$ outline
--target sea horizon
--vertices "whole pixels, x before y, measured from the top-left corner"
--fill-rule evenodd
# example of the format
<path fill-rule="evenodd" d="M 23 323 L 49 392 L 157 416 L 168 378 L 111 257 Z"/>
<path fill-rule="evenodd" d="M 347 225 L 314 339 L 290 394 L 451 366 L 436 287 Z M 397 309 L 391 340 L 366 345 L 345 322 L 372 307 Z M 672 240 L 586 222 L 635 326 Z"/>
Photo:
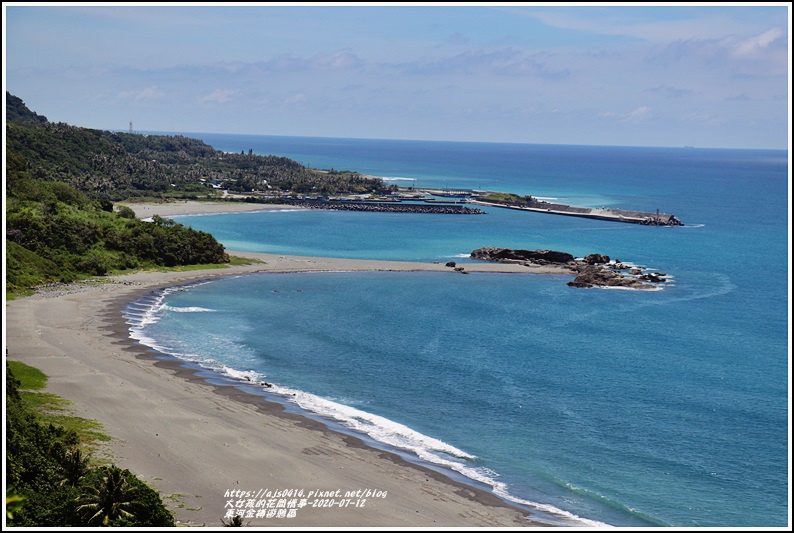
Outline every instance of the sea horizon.
<path fill-rule="evenodd" d="M 513 145 L 526 146 L 612 148 L 642 148 L 715 150 L 736 151 L 779 151 L 788 152 L 789 147 L 775 148 L 766 147 L 762 148 L 705 146 L 693 145 L 634 145 L 612 144 L 583 144 L 549 143 L 506 141 L 470 140 L 429 139 L 388 138 L 372 137 L 347 137 L 300 135 L 286 135 L 250 133 L 199 132 L 177 131 L 142 130 L 133 130 L 134 134 L 173 136 L 178 135 L 200 139 L 207 136 L 223 136 L 227 137 L 240 136 L 247 136 L 261 138 L 277 138 L 339 140 L 344 141 L 368 141 L 434 143 L 480 144 L 493 145 Z M 128 129 L 112 128 L 105 130 L 116 133 L 129 133 Z"/>

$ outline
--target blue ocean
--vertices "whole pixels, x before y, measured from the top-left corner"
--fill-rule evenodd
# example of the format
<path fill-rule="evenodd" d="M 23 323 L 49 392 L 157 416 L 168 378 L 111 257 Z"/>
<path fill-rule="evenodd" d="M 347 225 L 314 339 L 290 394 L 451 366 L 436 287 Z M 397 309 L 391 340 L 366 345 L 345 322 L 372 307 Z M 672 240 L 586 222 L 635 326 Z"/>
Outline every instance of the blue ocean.
<path fill-rule="evenodd" d="M 561 250 L 578 256 L 597 253 L 670 276 L 658 291 L 578 289 L 566 286 L 571 276 L 547 275 L 405 272 L 258 274 L 228 278 L 155 293 L 127 308 L 132 337 L 159 351 L 193 362 L 253 390 L 248 380 L 272 382 L 274 392 L 265 395 L 362 438 L 527 507 L 540 522 L 570 526 L 780 527 L 788 525 L 789 353 L 789 172 L 787 151 L 538 145 L 308 138 L 185 133 L 224 151 L 284 155 L 311 167 L 357 171 L 423 187 L 474 188 L 527 194 L 575 205 L 673 213 L 684 227 L 651 227 L 487 207 L 483 216 L 291 210 L 181 217 L 176 221 L 213 234 L 230 250 L 333 257 L 468 263 L 468 253 L 482 246 Z"/>

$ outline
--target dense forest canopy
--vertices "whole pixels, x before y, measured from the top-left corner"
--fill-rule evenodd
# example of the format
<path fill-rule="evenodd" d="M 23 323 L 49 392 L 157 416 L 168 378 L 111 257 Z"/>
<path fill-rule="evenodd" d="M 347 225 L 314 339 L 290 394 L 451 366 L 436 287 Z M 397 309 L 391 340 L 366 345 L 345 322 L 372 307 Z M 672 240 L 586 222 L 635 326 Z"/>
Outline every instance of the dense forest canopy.
<path fill-rule="evenodd" d="M 69 281 L 133 268 L 225 263 L 230 260 L 223 247 L 211 234 L 193 230 L 167 219 L 158 219 L 153 223 L 139 221 L 129 208 L 115 209 L 108 197 L 115 197 L 117 191 L 113 177 L 89 171 L 98 166 L 95 160 L 107 157 L 108 167 L 121 164 L 130 157 L 123 147 L 108 140 L 109 133 L 77 128 L 62 124 L 54 125 L 27 109 L 20 99 L 7 94 L 7 116 L 17 121 L 7 123 L 8 143 L 6 149 L 6 294 L 23 293 L 31 287 L 51 281 Z M 184 140 L 186 145 L 199 143 L 192 140 Z M 99 194 L 102 186 L 109 194 Z M 182 146 L 178 138 L 173 146 Z M 206 145 L 195 150 L 208 150 Z M 110 154 L 120 154 L 114 159 Z"/>
<path fill-rule="evenodd" d="M 218 186 L 230 191 L 250 193 L 259 191 L 271 193 L 324 195 L 380 191 L 384 185 L 382 180 L 351 172 L 321 172 L 307 168 L 286 157 L 221 152 L 199 140 L 182 136 L 151 135 L 120 133 L 77 127 L 62 123 L 53 123 L 28 109 L 20 98 L 6 93 L 7 131 L 7 151 L 21 156 L 34 179 L 65 182 L 94 199 L 126 200 L 138 197 L 189 196 L 195 197 L 212 194 Z"/>

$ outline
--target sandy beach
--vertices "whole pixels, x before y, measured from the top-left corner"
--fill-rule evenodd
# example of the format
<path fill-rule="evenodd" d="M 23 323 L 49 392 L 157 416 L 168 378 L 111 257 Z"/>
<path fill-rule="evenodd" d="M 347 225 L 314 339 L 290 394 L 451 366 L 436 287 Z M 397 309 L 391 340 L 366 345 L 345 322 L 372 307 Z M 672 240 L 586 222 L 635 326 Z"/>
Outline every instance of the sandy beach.
<path fill-rule="evenodd" d="M 179 215 L 208 214 L 219 213 L 246 212 L 280 209 L 294 209 L 294 206 L 275 204 L 260 204 L 240 202 L 174 200 L 169 202 L 155 203 L 147 203 L 121 202 L 116 205 L 125 205 L 133 210 L 138 218 L 145 219 L 158 215 L 164 217 Z"/>
<path fill-rule="evenodd" d="M 47 391 L 73 401 L 76 415 L 100 421 L 113 441 L 104 448 L 117 465 L 128 468 L 160 492 L 181 525 L 219 526 L 228 509 L 252 502 L 252 513 L 244 520 L 252 526 L 303 527 L 511 527 L 536 525 L 526 511 L 509 505 L 488 492 L 455 482 L 432 470 L 411 464 L 390 453 L 369 447 L 356 438 L 328 430 L 323 424 L 284 411 L 280 405 L 235 387 L 209 384 L 195 375 L 193 370 L 172 360 L 160 360 L 130 339 L 120 311 L 124 305 L 154 289 L 223 276 L 262 272 L 377 270 L 435 270 L 460 275 L 442 264 L 367 261 L 231 252 L 257 258 L 264 262 L 222 269 L 178 273 L 153 271 L 103 278 L 100 283 L 81 283 L 44 290 L 31 297 L 7 302 L 6 340 L 9 358 L 37 367 L 49 376 Z M 128 204 L 141 216 L 246 210 L 251 204 L 224 204 L 210 208 L 204 202 L 154 205 Z M 306 505 L 284 516 L 256 517 L 256 511 L 281 500 L 266 491 L 302 491 Z M 558 269 L 487 263 L 465 267 L 470 271 L 563 273 Z M 284 498 L 286 506 L 302 501 L 294 495 Z"/>

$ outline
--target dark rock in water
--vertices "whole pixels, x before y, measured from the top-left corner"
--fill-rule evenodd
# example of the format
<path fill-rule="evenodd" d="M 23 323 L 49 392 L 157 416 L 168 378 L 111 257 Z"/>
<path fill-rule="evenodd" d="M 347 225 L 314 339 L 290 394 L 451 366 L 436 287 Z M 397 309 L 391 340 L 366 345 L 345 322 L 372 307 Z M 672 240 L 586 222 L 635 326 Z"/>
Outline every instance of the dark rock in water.
<path fill-rule="evenodd" d="M 587 265 L 582 267 L 574 280 L 568 283 L 569 286 L 583 288 L 589 288 L 598 286 L 603 287 L 647 288 L 648 286 L 640 280 L 635 278 L 628 278 L 609 269 L 594 265 Z"/>
<path fill-rule="evenodd" d="M 471 254 L 471 258 L 483 260 L 502 262 L 530 262 L 542 264 L 551 263 L 567 264 L 574 261 L 574 257 L 570 253 L 547 250 L 516 250 L 505 248 L 498 248 L 489 246 L 474 250 Z"/>
<path fill-rule="evenodd" d="M 605 264 L 610 262 L 610 257 L 599 254 L 590 254 L 584 258 L 584 262 L 590 265 L 601 264 Z"/>
<path fill-rule="evenodd" d="M 650 283 L 661 283 L 665 281 L 664 274 L 648 274 L 642 275 L 642 269 L 633 268 L 630 273 L 635 277 L 631 277 L 620 271 L 631 268 L 619 262 L 615 265 L 611 265 L 609 256 L 598 254 L 591 254 L 578 261 L 570 254 L 564 252 L 545 250 L 516 250 L 489 246 L 475 250 L 470 254 L 473 259 L 521 264 L 526 266 L 551 264 L 563 265 L 569 270 L 577 273 L 576 278 L 567 285 L 584 288 L 597 287 L 620 287 L 640 289 L 648 289 L 653 287 Z M 462 267 L 456 267 L 455 271 L 462 271 Z"/>
<path fill-rule="evenodd" d="M 456 267 L 456 262 L 452 261 L 445 263 L 446 268 L 447 267 L 452 267 L 452 268 Z"/>
<path fill-rule="evenodd" d="M 655 283 L 661 283 L 665 282 L 665 279 L 661 276 L 657 274 L 649 273 L 643 275 L 639 277 L 639 279 L 650 282 Z"/>

